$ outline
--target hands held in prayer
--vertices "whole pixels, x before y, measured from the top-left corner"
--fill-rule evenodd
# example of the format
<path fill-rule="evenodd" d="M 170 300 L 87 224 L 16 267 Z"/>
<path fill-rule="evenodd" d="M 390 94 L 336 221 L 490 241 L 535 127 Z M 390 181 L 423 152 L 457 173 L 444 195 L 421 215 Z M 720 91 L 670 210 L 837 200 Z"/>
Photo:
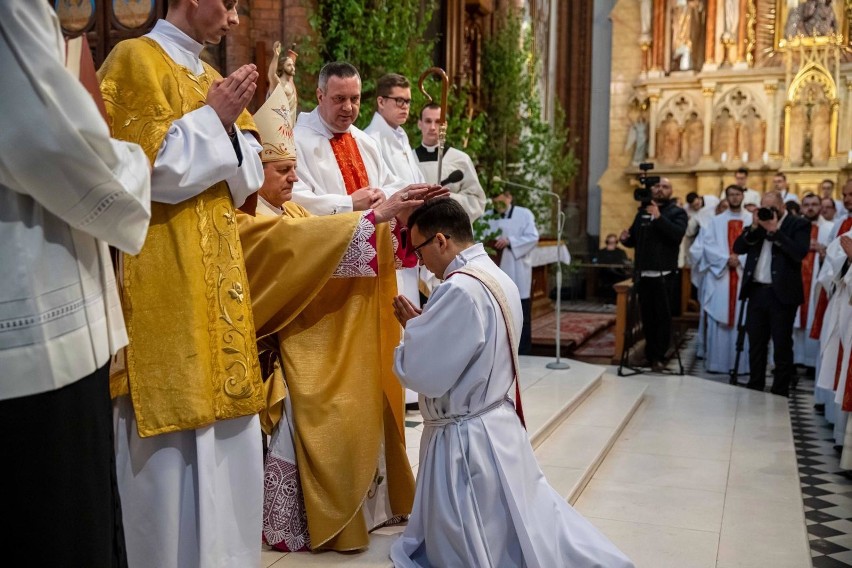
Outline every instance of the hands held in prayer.
<path fill-rule="evenodd" d="M 852 259 L 852 237 L 845 235 L 840 237 L 840 244 L 847 256 L 847 258 Z"/>
<path fill-rule="evenodd" d="M 414 306 L 408 298 L 402 295 L 399 295 L 393 299 L 394 315 L 404 329 L 408 320 L 418 316 L 422 313 L 422 310 Z"/>
<path fill-rule="evenodd" d="M 449 190 L 438 185 L 422 184 L 412 184 L 395 193 L 385 202 L 374 208 L 374 212 L 377 223 L 385 222 L 395 217 L 405 225 L 411 212 L 422 205 L 426 200 L 442 197 L 449 195 Z"/>
<path fill-rule="evenodd" d="M 738 254 L 732 253 L 729 258 L 727 265 L 730 268 L 736 268 L 740 266 L 740 262 Z"/>
<path fill-rule="evenodd" d="M 373 187 L 365 187 L 355 191 L 351 195 L 354 211 L 361 211 L 373 208 L 374 209 L 385 201 L 385 196 L 381 189 Z"/>
<path fill-rule="evenodd" d="M 495 249 L 499 250 L 503 250 L 508 246 L 510 241 L 507 237 L 500 237 L 494 241 L 493 245 Z"/>
<path fill-rule="evenodd" d="M 240 114 L 246 107 L 251 100 L 257 87 L 256 82 L 259 75 L 254 64 L 248 64 L 242 66 L 225 78 L 214 81 L 208 92 L 206 103 L 215 111 L 229 135 L 234 134 L 234 124 Z"/>

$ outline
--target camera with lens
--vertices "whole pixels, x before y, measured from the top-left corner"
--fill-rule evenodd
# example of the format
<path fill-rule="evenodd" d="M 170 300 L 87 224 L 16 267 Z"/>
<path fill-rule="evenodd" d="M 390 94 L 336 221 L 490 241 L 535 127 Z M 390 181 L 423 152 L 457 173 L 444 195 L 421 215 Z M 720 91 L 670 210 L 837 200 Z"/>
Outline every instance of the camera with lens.
<path fill-rule="evenodd" d="M 634 190 L 633 196 L 635 201 L 639 202 L 644 206 L 651 204 L 653 195 L 652 188 L 660 182 L 660 176 L 649 176 L 645 173 L 650 170 L 654 169 L 654 163 L 644 162 L 638 165 L 640 170 L 639 179 L 640 186 Z"/>
<path fill-rule="evenodd" d="M 760 207 L 757 211 L 757 216 L 759 220 L 766 221 L 772 220 L 775 216 L 775 213 L 773 209 L 766 207 Z"/>

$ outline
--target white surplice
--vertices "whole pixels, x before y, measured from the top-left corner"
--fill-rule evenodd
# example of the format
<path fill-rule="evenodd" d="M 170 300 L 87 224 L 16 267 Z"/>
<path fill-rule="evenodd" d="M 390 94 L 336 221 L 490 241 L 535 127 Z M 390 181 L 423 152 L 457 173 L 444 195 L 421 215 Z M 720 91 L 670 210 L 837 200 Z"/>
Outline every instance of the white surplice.
<path fill-rule="evenodd" d="M 114 406 L 116 458 L 129 567 L 156 566 L 160 568 L 240 568 L 259 565 L 263 488 L 263 464 L 260 423 L 257 415 L 220 421 L 202 428 L 143 438 L 138 437 L 134 412 L 128 396 L 117 398 Z M 168 203 L 177 203 L 201 193 L 218 181 L 226 180 L 236 206 L 241 205 L 250 194 L 258 190 L 263 180 L 263 170 L 258 154 L 261 148 L 252 135 L 241 133 L 236 137 L 241 159 L 214 110 L 206 105 L 174 121 L 158 153 L 152 173 L 152 200 Z M 161 19 L 147 36 L 157 42 L 175 62 L 198 74 L 204 71 L 199 56 L 204 47 L 169 23 Z"/>
<path fill-rule="evenodd" d="M 852 314 L 846 311 L 852 309 L 849 305 L 848 289 L 844 288 L 844 282 L 841 277 L 842 269 L 847 257 L 840 244 L 839 238 L 835 238 L 828 245 L 825 258 L 820 269 L 818 279 L 819 288 L 825 291 L 829 298 L 820 333 L 820 347 L 819 364 L 817 370 L 817 387 L 834 391 L 835 376 L 839 373 L 837 362 L 840 346 L 846 347 L 842 342 L 844 334 L 851 327 L 849 323 Z M 848 231 L 844 233 L 852 238 L 852 231 Z"/>
<path fill-rule="evenodd" d="M 708 372 L 727 373 L 733 368 L 736 355 L 737 324 L 741 308 L 738 296 L 741 286 L 746 255 L 739 255 L 740 265 L 735 269 L 740 281 L 734 295 L 730 293 L 731 271 L 727 264 L 731 254 L 728 233 L 729 221 L 736 220 L 742 221 L 744 229 L 751 225 L 752 215 L 744 211 L 734 212 L 729 210 L 713 217 L 703 230 L 704 235 L 701 244 L 703 258 L 700 264 L 704 269 L 700 299 L 703 315 L 706 314 L 705 325 L 705 367 Z M 748 373 L 748 343 L 746 338 L 739 363 L 738 373 Z M 730 305 L 734 306 L 733 321 L 730 321 Z"/>
<path fill-rule="evenodd" d="M 458 170 L 464 175 L 461 181 L 447 185 L 451 193 L 451 197 L 464 207 L 472 222 L 482 216 L 486 205 L 487 199 L 478 177 L 476 169 L 471 159 L 466 153 L 452 147 L 447 147 L 444 151 L 442 161 L 441 180 L 438 179 L 437 147 L 428 147 L 421 145 L 415 150 L 419 166 L 427 183 L 438 183 L 448 177 L 453 171 Z"/>
<path fill-rule="evenodd" d="M 300 113 L 294 130 L 299 180 L 294 184 L 292 200 L 315 215 L 327 215 L 353 211 L 352 199 L 346 192 L 344 180 L 331 146 L 330 141 L 334 134 L 319 115 L 318 108 L 309 113 Z M 352 125 L 348 130 L 355 140 L 367 173 L 370 186 L 381 188 L 388 197 L 408 185 L 405 181 L 395 176 L 385 164 L 378 146 L 373 138 L 356 127 Z"/>
<path fill-rule="evenodd" d="M 810 337 L 811 328 L 814 320 L 819 295 L 818 290 L 818 282 L 819 270 L 821 262 L 818 254 L 816 254 L 810 284 L 810 293 L 804 304 L 807 308 L 807 319 L 802 326 L 801 316 L 802 308 L 797 309 L 793 330 L 793 341 L 794 363 L 810 367 L 815 367 L 817 357 L 819 353 L 819 341 Z M 830 236 L 834 224 L 818 216 L 816 223 L 818 228 L 817 239 L 820 244 L 827 246 L 830 242 Z"/>
<path fill-rule="evenodd" d="M 0 3 L 0 66 L 4 109 L 0 116 L 0 262 L 3 268 L 0 284 L 0 401 L 61 389 L 97 371 L 128 341 L 107 244 L 131 254 L 138 253 L 144 241 L 150 218 L 150 180 L 147 157 L 138 145 L 113 139 L 90 94 L 65 67 L 65 45 L 55 11 L 43 3 L 15 2 Z"/>
<path fill-rule="evenodd" d="M 504 215 L 487 220 L 491 231 L 499 231 L 501 236 L 509 239 L 509 246 L 503 249 L 500 261 L 500 267 L 512 280 L 518 288 L 522 300 L 530 298 L 532 279 L 532 252 L 538 244 L 539 237 L 533 213 L 527 208 L 511 205 Z"/>
<path fill-rule="evenodd" d="M 395 351 L 395 370 L 403 384 L 421 393 L 420 408 L 425 420 L 420 449 L 420 461 L 414 507 L 407 528 L 390 550 L 395 567 L 514 567 L 628 568 L 634 566 L 613 544 L 577 512 L 546 481 L 512 403 L 514 373 L 512 349 L 517 352 L 518 344 L 510 345 L 507 323 L 495 298 L 477 278 L 457 273 L 435 289 L 421 315 L 408 321 L 403 341 Z M 497 280 L 508 301 L 514 337 L 520 337 L 522 313 L 517 287 L 489 258 L 481 243 L 462 251 L 448 267 L 444 276 L 463 268 L 474 268 Z M 464 321 L 465 333 L 446 333 L 458 327 Z"/>
<path fill-rule="evenodd" d="M 408 183 L 423 183 L 425 179 L 418 165 L 417 159 L 411 146 L 406 132 L 402 127 L 394 128 L 377 112 L 364 132 L 374 138 L 379 148 L 380 152 L 389 170 L 395 175 Z M 420 308 L 420 266 L 397 269 L 397 283 L 399 293 L 405 295 L 416 307 Z M 417 394 L 407 388 L 405 399 L 407 404 L 417 402 Z"/>

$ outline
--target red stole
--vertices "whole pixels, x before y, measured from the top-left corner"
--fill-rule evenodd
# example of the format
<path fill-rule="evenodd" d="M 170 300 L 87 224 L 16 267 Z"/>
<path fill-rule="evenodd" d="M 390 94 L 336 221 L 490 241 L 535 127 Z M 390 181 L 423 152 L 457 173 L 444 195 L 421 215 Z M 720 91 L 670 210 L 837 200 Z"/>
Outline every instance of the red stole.
<path fill-rule="evenodd" d="M 828 303 L 828 298 L 825 289 L 821 289 L 816 309 L 813 325 L 809 336 L 814 339 L 820 339 L 821 328 Z M 837 234 L 839 236 L 844 234 L 852 228 L 852 217 L 847 217 L 842 223 Z"/>
<path fill-rule="evenodd" d="M 350 195 L 359 189 L 369 186 L 369 181 L 366 169 L 355 139 L 349 132 L 335 134 L 330 140 L 331 147 L 343 178 L 347 194 Z"/>
<path fill-rule="evenodd" d="M 729 295 L 728 318 L 728 327 L 735 326 L 737 293 L 739 282 L 739 277 L 737 268 L 729 268 Z M 743 231 L 743 220 L 730 219 L 727 225 L 727 236 L 729 251 L 729 255 L 733 253 L 733 246 L 735 241 Z"/>
<path fill-rule="evenodd" d="M 812 279 L 815 265 L 816 251 L 811 250 L 805 257 L 802 262 L 802 279 L 804 295 L 804 300 L 800 307 L 800 328 L 806 329 L 808 316 L 810 300 Z M 817 224 L 811 223 L 810 239 L 812 243 L 817 240 L 819 230 Z"/>

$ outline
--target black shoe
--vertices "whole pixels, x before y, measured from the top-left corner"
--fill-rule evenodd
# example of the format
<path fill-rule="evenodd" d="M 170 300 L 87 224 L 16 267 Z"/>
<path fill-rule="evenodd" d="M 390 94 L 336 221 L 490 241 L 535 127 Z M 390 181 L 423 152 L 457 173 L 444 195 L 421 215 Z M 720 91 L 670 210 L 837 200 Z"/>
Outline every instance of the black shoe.
<path fill-rule="evenodd" d="M 661 362 L 655 361 L 650 363 L 651 371 L 655 373 L 661 373 L 665 371 L 667 367 Z"/>
<path fill-rule="evenodd" d="M 825 405 L 822 403 L 818 403 L 814 405 L 814 412 L 819 415 L 824 415 L 825 411 Z"/>

